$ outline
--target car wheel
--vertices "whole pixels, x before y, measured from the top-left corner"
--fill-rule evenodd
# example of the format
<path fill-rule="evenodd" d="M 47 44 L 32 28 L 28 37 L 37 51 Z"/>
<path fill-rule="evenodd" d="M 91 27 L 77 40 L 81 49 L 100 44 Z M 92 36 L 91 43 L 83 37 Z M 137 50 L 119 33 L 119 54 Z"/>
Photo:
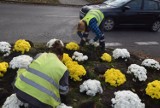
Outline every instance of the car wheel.
<path fill-rule="evenodd" d="M 113 29 L 115 25 L 115 23 L 113 19 L 112 18 L 109 18 L 105 19 L 104 25 L 104 29 L 105 31 L 109 31 L 113 30 Z"/>
<path fill-rule="evenodd" d="M 155 20 L 157 21 L 154 21 L 151 27 L 151 29 L 153 32 L 157 32 L 160 28 L 160 20 Z"/>

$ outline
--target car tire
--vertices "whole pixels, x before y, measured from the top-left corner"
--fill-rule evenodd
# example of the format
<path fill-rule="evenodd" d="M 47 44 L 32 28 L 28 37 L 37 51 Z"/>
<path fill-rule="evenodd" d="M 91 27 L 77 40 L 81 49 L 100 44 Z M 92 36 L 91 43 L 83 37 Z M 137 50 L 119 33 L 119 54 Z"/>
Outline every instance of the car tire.
<path fill-rule="evenodd" d="M 106 18 L 104 22 L 104 30 L 106 31 L 110 31 L 114 29 L 115 25 L 115 21 L 111 18 Z"/>
<path fill-rule="evenodd" d="M 151 27 L 151 31 L 156 32 L 160 29 L 160 20 L 157 20 L 153 22 Z"/>

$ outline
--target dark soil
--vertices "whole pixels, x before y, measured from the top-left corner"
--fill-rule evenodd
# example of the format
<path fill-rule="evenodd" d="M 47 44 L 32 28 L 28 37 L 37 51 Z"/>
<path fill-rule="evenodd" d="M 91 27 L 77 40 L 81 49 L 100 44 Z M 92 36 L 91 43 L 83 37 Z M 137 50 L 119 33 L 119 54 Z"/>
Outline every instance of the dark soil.
<path fill-rule="evenodd" d="M 147 73 L 148 79 L 144 82 L 135 82 L 132 80 L 133 76 L 129 74 L 126 74 L 127 69 L 130 64 L 136 64 L 140 65 L 144 58 L 143 59 L 131 53 L 131 57 L 126 61 L 123 59 L 114 60 L 114 58 L 111 63 L 104 62 L 100 60 L 100 56 L 105 52 L 109 53 L 111 56 L 112 54 L 113 49 L 107 49 L 103 52 L 98 49 L 100 48 L 94 48 L 91 46 L 87 46 L 89 47 L 85 47 L 81 48 L 79 52 L 81 52 L 86 55 L 88 55 L 89 59 L 89 61 L 78 63 L 83 65 L 87 71 L 87 72 L 86 76 L 84 76 L 82 81 L 78 82 L 76 82 L 70 79 L 70 90 L 65 100 L 67 105 L 73 106 L 73 108 L 77 108 L 81 105 L 82 106 L 86 106 L 86 108 L 89 108 L 87 104 L 82 105 L 80 104 L 86 103 L 90 104 L 90 106 L 94 104 L 99 108 L 111 108 L 111 99 L 115 97 L 113 93 L 119 90 L 130 90 L 138 94 L 138 95 L 144 104 L 145 103 L 146 108 L 160 108 L 160 100 L 153 99 L 149 96 L 145 94 L 145 89 L 147 86 L 148 82 L 152 82 L 154 80 L 160 80 L 160 71 L 159 71 L 152 69 L 148 69 L 147 67 Z M 0 106 L 2 106 L 6 98 L 12 94 L 13 92 L 12 84 L 16 75 L 16 73 L 17 69 L 8 69 L 6 74 L 5 74 L 3 78 L 0 78 Z M 112 67 L 121 70 L 126 76 L 127 81 L 122 85 L 118 87 L 113 87 L 109 85 L 110 84 L 104 82 L 104 78 L 101 76 L 104 74 L 106 70 L 112 68 Z M 80 93 L 79 90 L 79 85 L 81 85 L 85 79 L 86 80 L 88 79 L 96 79 L 100 81 L 103 89 L 103 94 L 98 94 L 94 97 L 88 96 L 84 93 Z M 38 53 L 48 51 L 44 44 L 36 44 L 27 54 L 33 57 Z M 11 52 L 13 53 L 8 57 L 2 58 L 4 57 L 0 57 L 0 61 L 4 61 L 9 62 L 14 57 L 18 55 L 20 55 L 20 53 Z M 65 50 L 66 53 L 69 53 L 70 58 L 74 51 L 71 51 Z"/>

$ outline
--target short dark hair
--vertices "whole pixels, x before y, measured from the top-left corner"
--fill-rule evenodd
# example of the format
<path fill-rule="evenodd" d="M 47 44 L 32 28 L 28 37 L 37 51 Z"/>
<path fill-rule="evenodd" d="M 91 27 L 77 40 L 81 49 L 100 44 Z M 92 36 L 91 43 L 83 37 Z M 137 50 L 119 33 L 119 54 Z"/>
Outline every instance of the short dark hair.
<path fill-rule="evenodd" d="M 61 40 L 56 40 L 50 49 L 51 49 L 51 51 L 57 55 L 61 55 L 62 56 L 63 55 L 64 47 L 60 41 Z"/>

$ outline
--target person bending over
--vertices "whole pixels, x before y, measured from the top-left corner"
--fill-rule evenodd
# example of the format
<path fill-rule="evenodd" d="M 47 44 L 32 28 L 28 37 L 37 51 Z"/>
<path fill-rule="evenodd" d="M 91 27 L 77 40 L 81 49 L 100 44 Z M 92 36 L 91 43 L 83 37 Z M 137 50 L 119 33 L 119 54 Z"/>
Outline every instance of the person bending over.
<path fill-rule="evenodd" d="M 67 94 L 69 90 L 69 84 L 68 80 L 69 74 L 67 70 L 67 67 L 62 63 L 63 53 L 63 49 L 64 47 L 60 40 L 56 40 L 56 42 L 52 45 L 51 52 L 47 53 L 42 53 L 37 57 L 32 62 L 26 69 L 22 69 L 22 68 L 18 70 L 18 74 L 16 80 L 15 79 L 14 89 L 18 99 L 21 100 L 21 101 L 29 104 L 30 108 L 56 108 L 61 102 L 61 96 L 63 96 Z"/>
<path fill-rule="evenodd" d="M 90 40 L 89 43 L 93 45 L 97 43 L 98 39 L 99 40 L 99 44 L 102 50 L 106 49 L 105 48 L 105 43 L 103 31 L 104 25 L 104 15 L 100 10 L 96 10 L 95 9 L 91 10 L 87 13 L 83 19 L 78 22 L 77 33 L 80 38 L 81 38 L 80 45 L 83 46 L 88 40 L 89 31 L 91 30 L 92 32 L 96 34 L 95 38 Z"/>

